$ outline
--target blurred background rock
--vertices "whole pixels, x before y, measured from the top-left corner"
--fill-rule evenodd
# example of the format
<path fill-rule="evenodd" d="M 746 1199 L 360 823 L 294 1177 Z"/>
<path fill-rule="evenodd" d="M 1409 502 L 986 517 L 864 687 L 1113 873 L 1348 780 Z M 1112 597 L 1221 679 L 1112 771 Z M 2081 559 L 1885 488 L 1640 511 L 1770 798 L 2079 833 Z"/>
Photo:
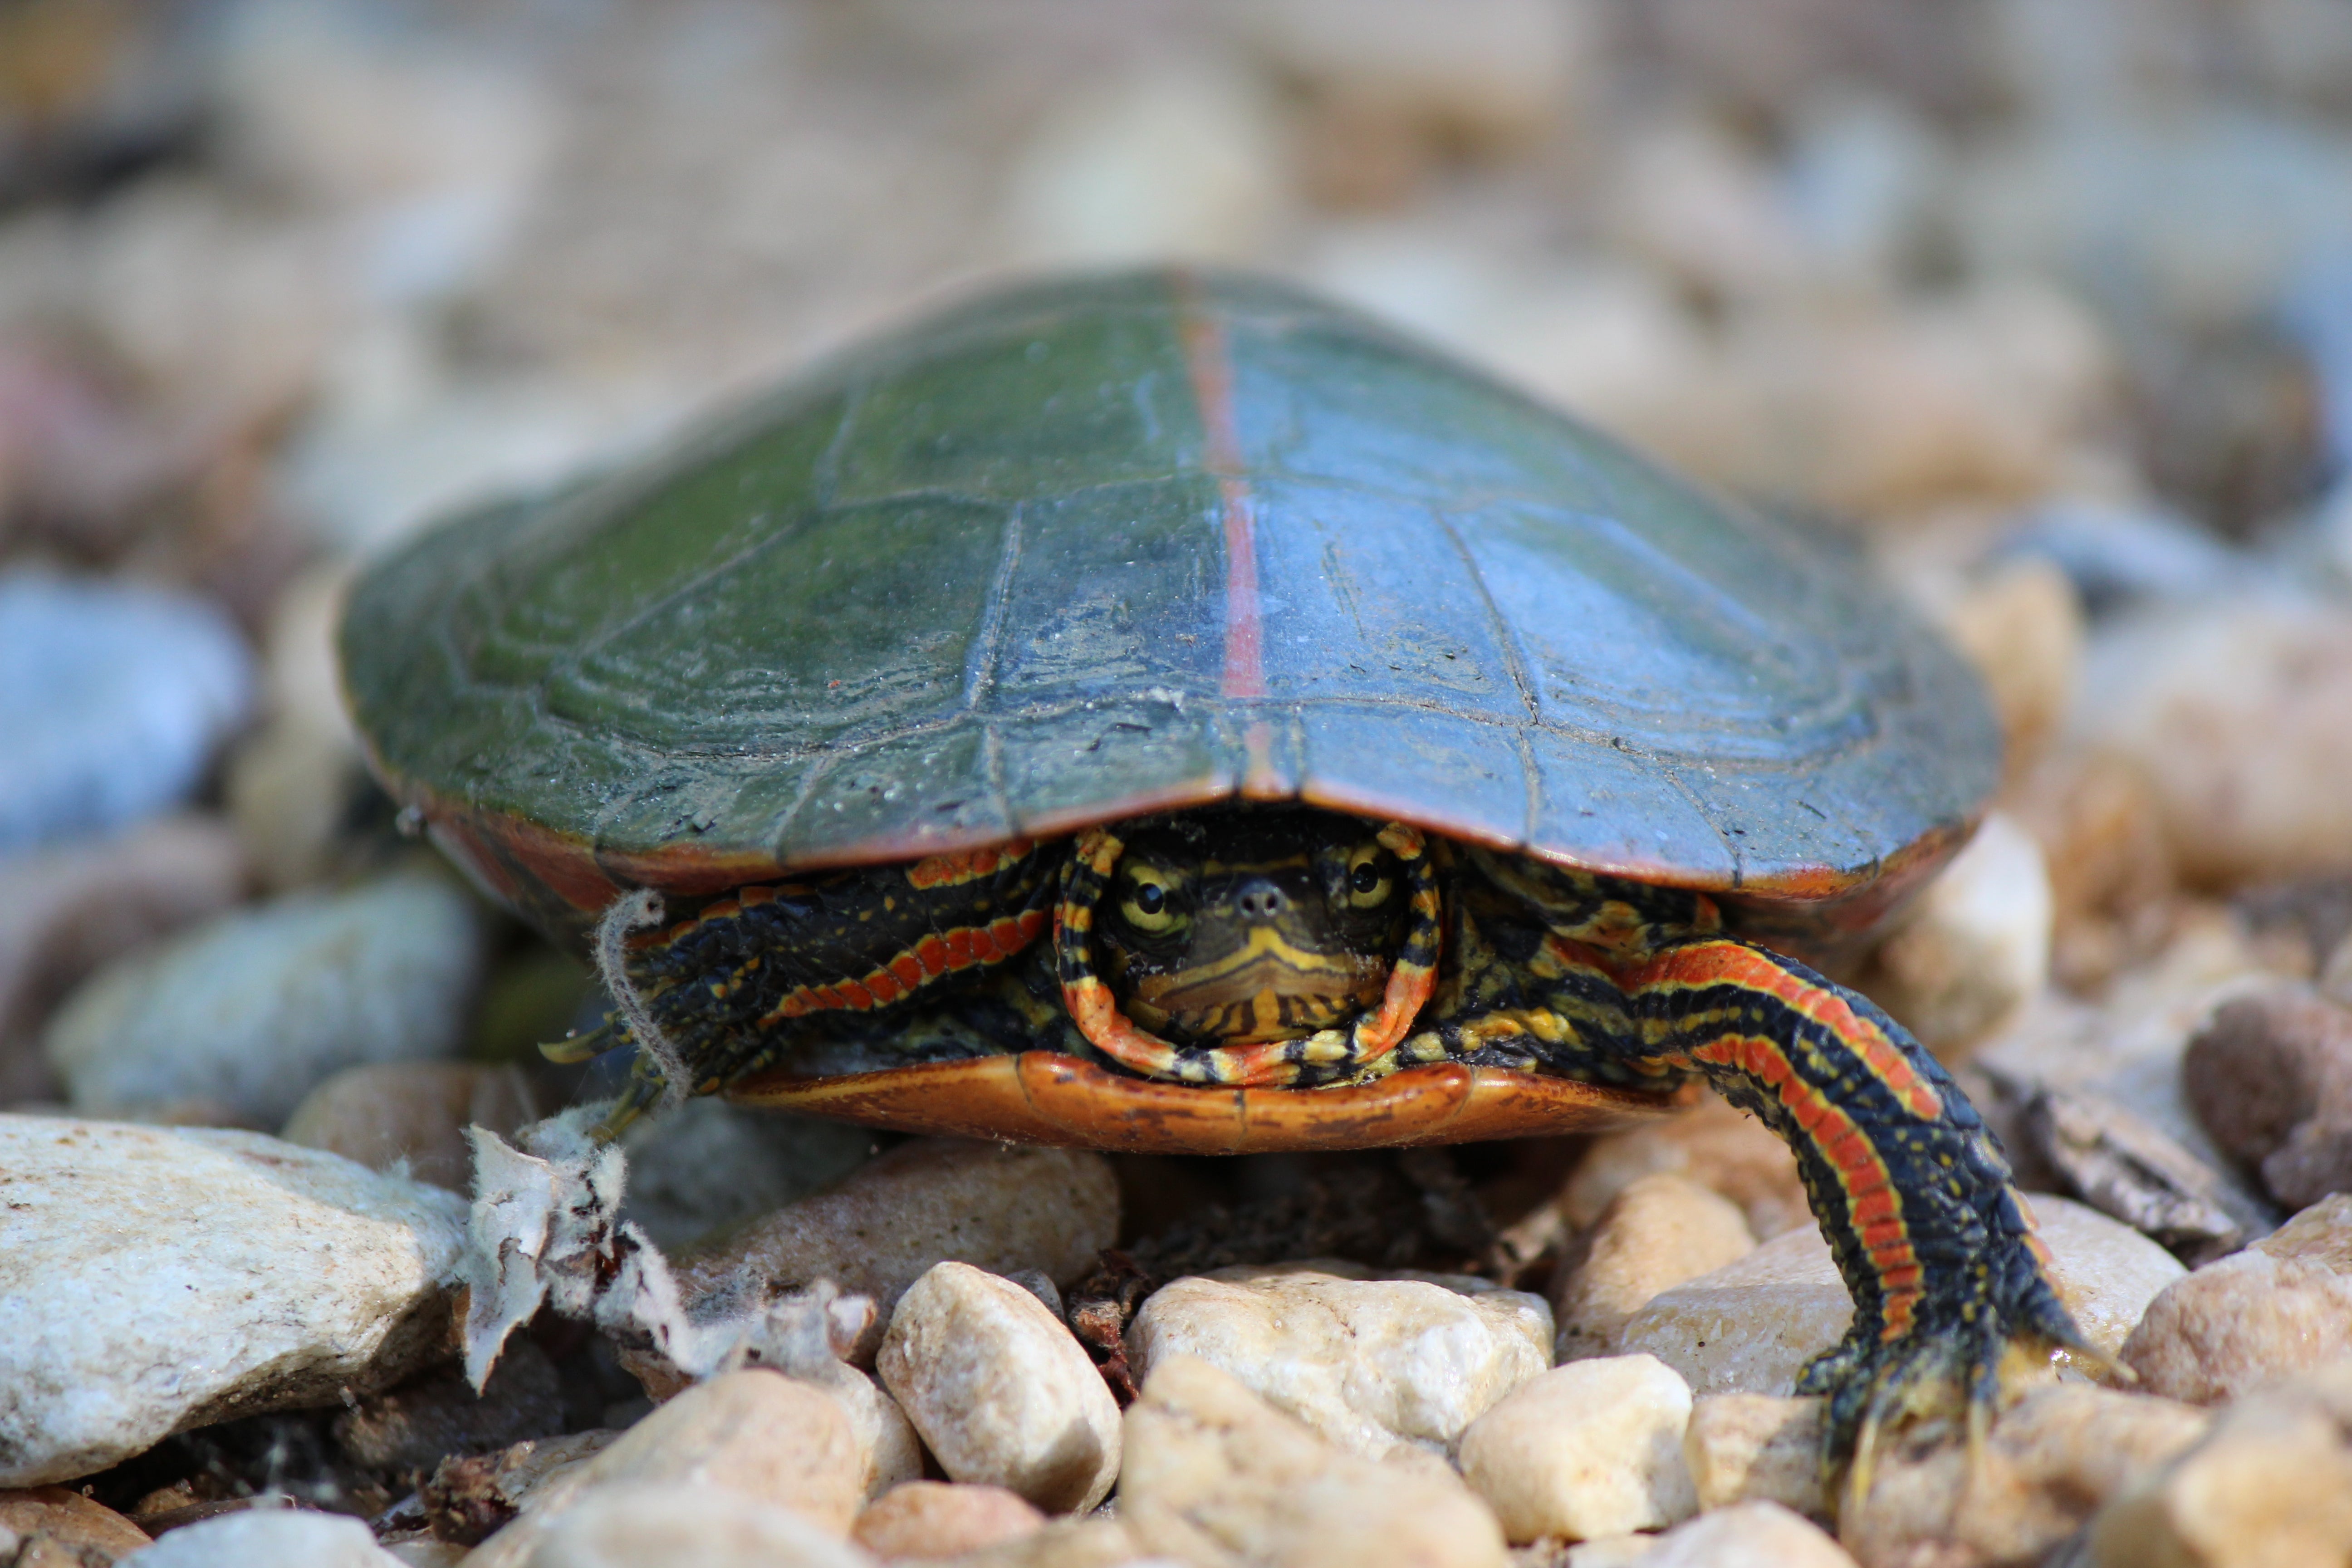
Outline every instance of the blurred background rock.
<path fill-rule="evenodd" d="M 1949 1058 L 2109 1092 L 2214 1160 L 2177 1089 L 2182 1044 L 2229 989 L 2352 973 L 2352 7 L 2334 0 L 0 0 L 0 1103 L 269 1126 L 337 1071 L 415 1077 L 420 1106 L 463 1102 L 446 1063 L 503 1073 L 584 1005 L 581 974 L 500 923 L 448 909 L 410 932 L 417 961 L 363 963 L 321 922 L 419 900 L 339 710 L 328 633 L 351 564 L 452 507 L 607 462 L 925 300 L 1010 271 L 1176 256 L 1280 270 L 1398 319 L 1718 486 L 1842 536 L 1949 627 L 1992 682 L 2011 738 L 2010 788 L 1992 827 L 1863 978 Z M 175 974 L 244 996 L 233 1029 L 170 984 Z M 551 1088 L 495 1078 L 510 1110 Z"/>

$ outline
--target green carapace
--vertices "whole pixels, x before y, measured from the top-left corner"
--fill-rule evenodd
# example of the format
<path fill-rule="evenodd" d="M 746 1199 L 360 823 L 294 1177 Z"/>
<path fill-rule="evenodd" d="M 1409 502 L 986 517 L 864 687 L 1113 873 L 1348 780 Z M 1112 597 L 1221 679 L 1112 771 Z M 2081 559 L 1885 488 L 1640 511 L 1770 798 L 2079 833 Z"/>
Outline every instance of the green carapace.
<path fill-rule="evenodd" d="M 1981 1412 L 2008 1346 L 2080 1345 L 2000 1150 L 1947 1073 L 1880 1009 L 1802 963 L 1861 941 L 1965 839 L 2000 771 L 1997 728 L 1971 673 L 1849 565 L 1772 522 L 1705 495 L 1580 424 L 1363 317 L 1268 280 L 1170 270 L 1034 284 L 982 295 L 850 352 L 658 456 L 547 498 L 460 518 L 374 566 L 353 591 L 341 643 L 351 704 L 381 778 L 483 887 L 558 938 L 593 948 L 617 1005 L 608 1024 L 557 1051 L 639 1047 L 629 1110 L 698 1091 L 908 1129 L 1137 1150 L 1213 1152 L 1392 1145 L 1590 1129 L 1671 1110 L 1687 1084 L 1709 1082 L 1789 1141 L 1857 1308 L 1852 1331 L 1804 1379 L 1832 1398 L 1833 1444 L 1951 1399 Z"/>

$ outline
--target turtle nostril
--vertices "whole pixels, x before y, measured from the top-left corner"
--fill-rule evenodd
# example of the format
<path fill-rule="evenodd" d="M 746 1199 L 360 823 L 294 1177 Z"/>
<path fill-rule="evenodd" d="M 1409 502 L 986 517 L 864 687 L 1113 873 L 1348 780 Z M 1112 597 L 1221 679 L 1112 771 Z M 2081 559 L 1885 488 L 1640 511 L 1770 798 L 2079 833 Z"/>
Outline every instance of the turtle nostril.
<path fill-rule="evenodd" d="M 1285 910 L 1286 901 L 1284 893 L 1272 882 L 1261 879 L 1252 879 L 1240 887 L 1235 895 L 1236 907 L 1244 919 L 1260 921 L 1276 919 Z"/>

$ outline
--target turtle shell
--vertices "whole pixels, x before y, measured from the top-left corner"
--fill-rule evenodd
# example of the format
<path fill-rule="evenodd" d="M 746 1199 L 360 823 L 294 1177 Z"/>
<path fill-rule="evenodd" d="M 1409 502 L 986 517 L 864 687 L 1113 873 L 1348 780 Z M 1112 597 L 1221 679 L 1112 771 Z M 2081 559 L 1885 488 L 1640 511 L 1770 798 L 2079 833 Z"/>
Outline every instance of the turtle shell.
<path fill-rule="evenodd" d="M 884 862 L 1228 798 L 1307 800 L 1600 871 L 1723 894 L 1738 922 L 1798 948 L 1867 924 L 1959 843 L 1998 776 L 1999 734 L 1979 684 L 1952 653 L 1832 552 L 1690 487 L 1591 428 L 1353 311 L 1254 277 L 1164 270 L 1027 285 L 983 294 L 845 354 L 654 458 L 548 498 L 460 519 L 375 565 L 353 590 L 341 643 L 350 701 L 381 777 L 491 889 L 551 927 L 575 929 L 624 886 L 705 893 L 796 868 Z"/>

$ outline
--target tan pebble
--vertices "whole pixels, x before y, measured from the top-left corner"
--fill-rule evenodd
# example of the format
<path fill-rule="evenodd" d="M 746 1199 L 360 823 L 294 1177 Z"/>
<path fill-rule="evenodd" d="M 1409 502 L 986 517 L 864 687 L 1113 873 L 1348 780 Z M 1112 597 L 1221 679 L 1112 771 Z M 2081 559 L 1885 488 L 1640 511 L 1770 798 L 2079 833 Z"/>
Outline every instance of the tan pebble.
<path fill-rule="evenodd" d="M 1119 1520 L 1099 1516 L 1050 1521 L 1036 1531 L 951 1559 L 952 1568 L 1115 1568 L 1141 1567 L 1147 1556 Z M 1151 1568 L 1163 1568 L 1157 1559 Z"/>
<path fill-rule="evenodd" d="M 414 1178 L 460 1192 L 469 1191 L 473 1161 L 465 1129 L 477 1124 L 505 1136 L 540 1115 L 536 1094 L 521 1068 L 466 1063 L 406 1062 L 367 1065 L 344 1069 L 320 1085 L 297 1107 L 280 1134 L 288 1142 L 334 1152 L 381 1172 L 403 1163 Z"/>
<path fill-rule="evenodd" d="M 722 1486 L 672 1481 L 614 1483 L 585 1494 L 550 1529 L 525 1561 L 530 1568 L 665 1568 L 689 1563 L 698 1568 L 868 1568 L 874 1560 L 789 1507 L 759 1500 Z"/>
<path fill-rule="evenodd" d="M 1280 1412 L 1229 1374 L 1195 1356 L 1168 1356 L 1155 1368 L 1128 1415 L 1119 1518 L 1141 1551 L 1203 1568 L 1357 1568 L 1374 1563 L 1423 1568 L 1505 1568 L 1508 1552 L 1492 1512 L 1455 1478 L 1435 1465 L 1396 1466 L 1344 1453 Z"/>
<path fill-rule="evenodd" d="M 899 1485 L 921 1476 L 924 1458 L 921 1438 L 901 1408 L 872 1375 L 844 1365 L 838 1374 L 812 1380 L 843 1405 L 864 1458 L 863 1495 L 870 1501 Z"/>
<path fill-rule="evenodd" d="M 1883 1452 L 1868 1496 L 1841 1511 L 1840 1538 L 1865 1564 L 1910 1563 L 1956 1549 L 1964 1562 L 2038 1563 L 2077 1531 L 2105 1500 L 2149 1475 L 2198 1440 L 2206 1427 L 2205 1413 L 2172 1401 L 2066 1382 L 2035 1388 L 1997 1418 L 1981 1463 L 1973 1465 L 1965 1445 L 1935 1439 Z"/>
<path fill-rule="evenodd" d="M 1508 1392 L 1549 1366 L 1553 1333 L 1549 1309 L 1539 1297 L 1488 1288 L 1468 1294 L 1429 1280 L 1365 1278 L 1369 1271 L 1335 1261 L 1227 1268 L 1173 1281 L 1147 1299 L 1129 1331 L 1129 1362 L 1146 1381 L 1164 1359 L 1197 1356 L 1226 1370 L 1276 1406 L 1350 1452 L 1375 1458 L 1409 1445 L 1442 1454 L 1474 1420 Z"/>
<path fill-rule="evenodd" d="M 1937 1054 L 1950 1060 L 1997 1029 L 2044 987 L 2049 975 L 2054 905 L 2042 847 L 2015 819 L 1997 810 L 1989 815 L 1973 839 L 1921 893 L 1875 954 L 1876 973 L 1863 981 L 1865 989 Z"/>
<path fill-rule="evenodd" d="M 2138 763 L 2111 752 L 2075 751 L 2054 756 L 2033 773 L 2011 796 L 2018 820 L 2042 843 L 2053 900 L 2052 973 L 2063 984 L 2088 993 L 2147 953 L 2168 933 L 2175 887 L 2174 868 L 2155 790 Z"/>
<path fill-rule="evenodd" d="M 1738 1262 L 1662 1293 L 1631 1318 L 1618 1338 L 1622 1352 L 1651 1352 L 1682 1373 L 1698 1396 L 1729 1392 L 1790 1395 L 1804 1363 L 1835 1344 L 1852 1320 L 1852 1304 L 1820 1233 L 1797 1230 L 1774 1238 Z M 2115 1355 L 2159 1289 L 2186 1273 L 2179 1263 L 2146 1237 L 2080 1204 L 2046 1194 L 2033 1194 L 2031 1203 L 2052 1256 L 2052 1283 L 2090 1342 Z"/>
<path fill-rule="evenodd" d="M 2352 1191 L 2327 1195 L 2297 1213 L 2275 1231 L 2252 1244 L 2253 1249 L 2280 1259 L 2303 1259 L 2352 1277 Z"/>
<path fill-rule="evenodd" d="M 1106 1496 L 1119 1472 L 1119 1411 L 1100 1373 L 1066 1328 L 1031 1293 L 1013 1282 L 967 1264 L 947 1262 L 930 1269 L 901 1297 L 877 1358 L 877 1373 L 950 1479 L 1004 1487 L 1050 1512 L 1089 1509 Z"/>
<path fill-rule="evenodd" d="M 2315 984 L 2321 994 L 2339 1005 L 2352 1007 L 2352 932 L 2338 941 L 2320 966 Z"/>
<path fill-rule="evenodd" d="M 1033 1534 L 1045 1523 L 1045 1516 L 1021 1497 L 1003 1487 L 910 1480 L 894 1488 L 863 1510 L 852 1528 L 851 1540 L 881 1558 L 932 1560 L 954 1557 Z"/>
<path fill-rule="evenodd" d="M 1819 1527 L 1778 1503 L 1759 1500 L 1742 1503 L 1706 1513 L 1659 1537 L 1654 1549 L 1638 1560 L 1643 1568 L 1855 1568 L 1855 1558 Z"/>
<path fill-rule="evenodd" d="M 688 1388 L 640 1420 L 587 1461 L 544 1483 L 529 1498 L 521 1516 L 489 1538 L 468 1561 L 469 1568 L 504 1568 L 528 1562 L 551 1530 L 583 1498 L 607 1488 L 635 1483 L 720 1488 L 761 1503 L 777 1505 L 836 1535 L 845 1534 L 864 1502 L 865 1461 L 848 1416 L 833 1396 L 818 1388 L 765 1370 L 728 1373 Z"/>
<path fill-rule="evenodd" d="M 2153 1300 L 2120 1352 L 2148 1391 L 2200 1405 L 2226 1402 L 2277 1380 L 2302 1374 L 2352 1354 L 2352 1194 L 2336 1194 L 2296 1215 L 2283 1229 L 2243 1251 L 2206 1265 L 2169 1286 Z"/>
<path fill-rule="evenodd" d="M 1560 1270 L 1552 1299 L 1559 1359 L 1611 1354 L 1624 1321 L 1660 1291 L 1732 1262 L 1754 1249 L 1756 1242 L 1739 1209 L 1728 1200 L 1683 1175 L 1663 1171 L 1635 1179 L 1617 1195 L 1586 1242 L 1580 1261 Z"/>
<path fill-rule="evenodd" d="M 2341 1363 L 2301 1383 L 2247 1398 L 2220 1415 L 2204 1438 L 2173 1462 L 2108 1504 L 2090 1526 L 2091 1559 L 2101 1568 L 2291 1568 L 2352 1562 L 2352 1370 Z"/>
<path fill-rule="evenodd" d="M 1749 1501 L 1771 1501 L 1810 1517 L 1827 1519 L 1831 1511 L 1821 1472 L 1823 1403 L 1821 1399 L 1728 1393 L 1696 1399 L 1683 1443 L 1697 1507 L 1706 1511 Z"/>
<path fill-rule="evenodd" d="M 1465 1479 L 1494 1509 L 1509 1541 L 1521 1543 L 1553 1535 L 1577 1539 L 1665 1527 L 1694 1513 L 1696 1506 L 1682 1446 L 1692 1406 L 1689 1388 L 1678 1375 L 1648 1354 L 1571 1362 L 1524 1384 L 1471 1425 L 1461 1439 L 1459 1459 Z"/>
<path fill-rule="evenodd" d="M 1752 1116 L 1709 1093 L 1694 1109 L 1672 1120 L 1598 1139 L 1565 1185 L 1559 1203 L 1570 1226 L 1589 1231 L 1627 1184 L 1643 1174 L 1663 1171 L 1683 1174 L 1738 1205 L 1759 1240 L 1814 1224 L 1792 1154 L 1787 1144 Z"/>
<path fill-rule="evenodd" d="M 1202 255 L 1244 256 L 1263 243 L 1287 195 L 1275 172 L 1282 161 L 1281 128 L 1263 79 L 1242 68 L 1242 62 L 1205 52 L 1150 58 L 1108 79 L 1075 79 L 1038 120 L 1004 172 L 1006 237 L 1017 254 L 1035 261 L 1103 263 L 1178 249 Z"/>
<path fill-rule="evenodd" d="M 722 1247 L 680 1258 L 677 1271 L 688 1299 L 719 1284 L 756 1278 L 772 1291 L 833 1279 L 846 1293 L 870 1295 L 881 1310 L 854 1358 L 870 1363 L 898 1296 L 934 1264 L 952 1260 L 1003 1274 L 1039 1268 L 1064 1288 L 1076 1282 L 1117 1238 L 1119 1208 L 1117 1184 L 1108 1161 L 1097 1153 L 933 1139 L 904 1144 L 865 1165 L 830 1192 L 792 1204 L 735 1232 Z"/>
<path fill-rule="evenodd" d="M 9 1560 L 16 1568 L 98 1568 L 149 1543 L 150 1537 L 137 1524 L 82 1494 L 58 1486 L 0 1491 L 0 1532 L 13 1532 L 20 1543 L 21 1554 Z"/>
<path fill-rule="evenodd" d="M 2014 558 L 1946 607 L 1940 618 L 1945 628 L 1985 679 L 2003 731 L 2005 763 L 2010 779 L 2017 779 L 2039 759 L 2067 717 L 2079 678 L 2084 639 L 2083 608 L 2071 582 L 2061 567 L 2044 558 Z"/>
<path fill-rule="evenodd" d="M 1274 0 L 1240 12 L 1249 35 L 1284 77 L 1305 89 L 1309 182 L 1318 196 L 1343 205 L 1390 205 L 1408 196 L 1416 182 L 1465 152 L 1491 156 L 1537 142 L 1565 111 L 1579 109 L 1593 33 L 1581 8 L 1529 0 L 1467 0 L 1438 13 L 1408 0 Z"/>
<path fill-rule="evenodd" d="M 2199 604 L 2139 624 L 2093 660 L 2082 710 L 2094 739 L 2138 761 L 2155 785 L 2173 851 L 2188 877 L 2215 886 L 2352 868 L 2352 615 L 2340 608 L 2239 599 Z"/>

